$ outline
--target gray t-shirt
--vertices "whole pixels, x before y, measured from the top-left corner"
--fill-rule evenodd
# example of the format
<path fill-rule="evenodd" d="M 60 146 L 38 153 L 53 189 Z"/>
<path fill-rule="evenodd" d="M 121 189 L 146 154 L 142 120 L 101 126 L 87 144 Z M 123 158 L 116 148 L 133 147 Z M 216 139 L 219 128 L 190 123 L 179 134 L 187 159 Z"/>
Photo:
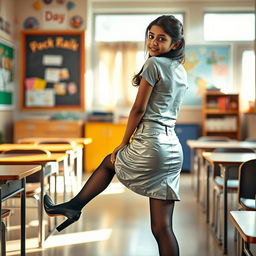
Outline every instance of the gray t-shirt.
<path fill-rule="evenodd" d="M 141 121 L 156 121 L 168 126 L 172 126 L 175 124 L 182 101 L 185 93 L 188 87 L 187 82 L 187 74 L 183 66 L 178 62 L 165 57 L 151 57 L 145 62 L 141 76 L 153 87 L 154 87 L 148 103 L 146 111 Z"/>

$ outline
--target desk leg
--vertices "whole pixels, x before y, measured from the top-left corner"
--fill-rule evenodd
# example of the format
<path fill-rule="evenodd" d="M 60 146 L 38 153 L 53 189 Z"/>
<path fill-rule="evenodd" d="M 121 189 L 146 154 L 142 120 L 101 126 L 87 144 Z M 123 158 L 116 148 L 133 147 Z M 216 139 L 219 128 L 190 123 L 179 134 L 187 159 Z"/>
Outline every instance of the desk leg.
<path fill-rule="evenodd" d="M 223 229 L 223 248 L 224 254 L 227 254 L 228 252 L 227 236 L 228 230 L 228 205 L 227 190 L 228 172 L 226 167 L 222 165 L 220 166 L 221 170 L 224 175 L 224 189 L 223 193 L 224 199 L 224 203 L 223 222 L 224 222 Z"/>
<path fill-rule="evenodd" d="M 192 147 L 190 150 L 190 170 L 192 175 L 191 184 L 191 188 L 194 189 L 194 185 L 195 173 L 195 151 Z"/>
<path fill-rule="evenodd" d="M 41 189 L 40 198 L 39 221 L 39 247 L 43 248 L 43 243 L 45 239 L 45 233 L 43 219 L 43 206 L 44 188 L 44 184 L 45 170 L 45 166 L 43 166 L 43 168 L 41 172 L 40 173 L 40 179 Z"/>
<path fill-rule="evenodd" d="M 83 151 L 84 150 L 80 149 L 77 151 L 76 164 L 76 168 L 77 184 L 78 182 L 77 186 L 77 190 L 80 190 L 82 183 L 82 177 L 83 167 L 82 169 L 83 163 Z"/>
<path fill-rule="evenodd" d="M 202 160 L 203 162 L 202 157 L 199 153 L 200 152 L 197 152 L 198 156 L 199 161 L 198 159 L 197 177 L 197 185 L 196 183 L 197 189 L 197 201 L 200 202 L 200 181 L 202 162 Z"/>
<path fill-rule="evenodd" d="M 24 256 L 26 255 L 26 179 L 24 178 L 20 181 L 22 182 L 22 186 L 23 190 L 21 192 L 21 255 Z"/>
<path fill-rule="evenodd" d="M 57 201 L 57 173 L 54 173 L 54 199 L 56 203 Z M 55 216 L 54 220 L 55 228 L 57 225 L 57 216 Z M 57 165 L 59 165 L 58 162 Z"/>
<path fill-rule="evenodd" d="M 209 211 L 210 205 L 209 207 L 210 203 L 208 202 L 210 202 L 210 198 L 209 194 L 210 188 L 209 190 L 210 185 L 209 180 L 210 176 L 210 172 L 211 164 L 210 166 L 207 162 L 205 166 L 207 174 L 206 181 L 206 223 L 209 223 Z"/>
<path fill-rule="evenodd" d="M 62 175 L 64 175 L 63 178 L 64 182 L 63 183 L 63 201 L 66 202 L 67 197 L 67 193 L 66 188 L 67 182 L 70 177 L 69 178 L 69 173 L 68 158 L 65 158 L 63 161 L 64 174 Z"/>

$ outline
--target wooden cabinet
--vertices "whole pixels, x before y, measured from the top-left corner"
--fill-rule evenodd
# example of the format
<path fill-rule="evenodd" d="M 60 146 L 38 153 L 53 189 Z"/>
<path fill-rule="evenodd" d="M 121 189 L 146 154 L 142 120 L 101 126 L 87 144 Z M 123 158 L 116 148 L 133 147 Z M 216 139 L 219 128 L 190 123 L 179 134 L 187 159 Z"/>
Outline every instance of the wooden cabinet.
<path fill-rule="evenodd" d="M 85 170 L 88 172 L 94 171 L 99 165 L 106 155 L 111 153 L 122 141 L 125 130 L 126 124 L 100 123 L 86 123 L 85 128 L 85 136 L 92 138 L 93 142 L 85 147 Z"/>
<path fill-rule="evenodd" d="M 54 137 L 73 138 L 83 137 L 83 121 L 78 121 L 46 120 L 20 120 L 14 122 L 14 142 L 16 142 L 20 139 L 22 138 L 33 137 L 43 137 L 50 138 Z"/>
<path fill-rule="evenodd" d="M 239 98 L 239 94 L 225 94 L 218 92 L 207 92 L 204 96 L 203 102 L 202 117 L 202 136 L 224 136 L 239 140 L 241 131 L 240 124 Z"/>

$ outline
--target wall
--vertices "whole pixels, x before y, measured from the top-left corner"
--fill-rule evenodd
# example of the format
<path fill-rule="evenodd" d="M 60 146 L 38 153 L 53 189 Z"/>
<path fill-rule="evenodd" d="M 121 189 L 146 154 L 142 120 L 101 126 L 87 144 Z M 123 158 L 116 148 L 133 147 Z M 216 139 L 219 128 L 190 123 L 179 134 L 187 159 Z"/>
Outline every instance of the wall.
<path fill-rule="evenodd" d="M 89 1 L 88 25 L 91 20 L 94 13 L 155 13 L 180 12 L 185 14 L 185 25 L 184 29 L 187 44 L 204 44 L 203 35 L 203 30 L 202 21 L 204 12 L 209 11 L 226 11 L 228 12 L 233 11 L 237 12 L 242 11 L 253 11 L 255 2 L 254 0 L 246 0 L 242 1 L 238 0 L 222 0 L 224 1 L 216 0 L 171 0 L 167 1 L 143 0 L 138 1 L 134 0 L 126 1 L 114 0 L 110 1 L 104 0 L 87 0 Z M 201 108 L 195 107 L 182 107 L 177 122 L 180 123 L 199 123 L 200 125 L 202 119 Z M 239 73 L 237 69 L 237 64 L 240 60 L 238 56 L 235 55 L 237 44 L 233 43 L 231 45 L 233 61 L 233 82 L 236 89 L 239 85 L 240 77 L 236 77 Z M 93 51 L 88 51 L 87 56 L 87 66 L 88 70 L 93 69 L 90 65 L 90 59 L 93 59 L 89 54 Z M 86 94 L 87 100 L 88 103 L 92 97 L 89 92 Z M 91 26 L 88 26 L 88 31 L 86 32 L 90 35 L 92 33 Z M 90 79 L 86 84 L 91 84 Z M 89 48 L 91 44 L 89 41 L 88 46 Z"/>
<path fill-rule="evenodd" d="M 1 30 L 0 31 L 0 38 L 8 41 L 14 43 L 15 20 L 15 0 L 1 0 L 0 3 L 0 17 L 5 21 L 9 23 L 10 27 L 10 33 L 7 33 Z M 12 137 L 12 124 L 14 116 L 14 111 L 12 110 L 0 110 L 0 130 L 4 135 L 5 142 L 6 141 L 11 141 Z"/>

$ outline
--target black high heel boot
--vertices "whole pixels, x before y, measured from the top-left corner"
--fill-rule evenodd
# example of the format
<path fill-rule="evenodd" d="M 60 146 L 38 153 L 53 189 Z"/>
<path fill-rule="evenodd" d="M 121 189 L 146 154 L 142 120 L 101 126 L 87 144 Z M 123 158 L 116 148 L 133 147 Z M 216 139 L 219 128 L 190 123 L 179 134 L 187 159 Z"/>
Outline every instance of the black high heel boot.
<path fill-rule="evenodd" d="M 60 205 L 56 205 L 52 202 L 51 198 L 47 195 L 45 195 L 44 198 L 44 208 L 46 212 L 49 216 L 57 216 L 62 215 L 68 218 L 67 219 L 66 221 L 65 221 L 56 228 L 58 231 L 59 232 L 61 231 L 79 219 L 81 214 L 81 211 L 72 209 L 65 208 L 65 207 Z"/>

